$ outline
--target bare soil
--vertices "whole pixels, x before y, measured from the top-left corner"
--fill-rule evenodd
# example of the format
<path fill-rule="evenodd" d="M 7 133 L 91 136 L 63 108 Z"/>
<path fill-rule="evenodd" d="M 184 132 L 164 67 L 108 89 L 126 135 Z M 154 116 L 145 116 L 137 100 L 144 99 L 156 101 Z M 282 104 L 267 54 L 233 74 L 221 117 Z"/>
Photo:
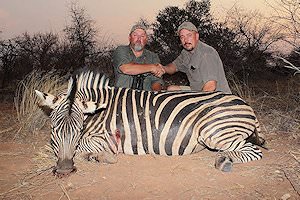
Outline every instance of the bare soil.
<path fill-rule="evenodd" d="M 99 200 L 120 199 L 153 199 L 157 200 L 198 199 L 243 199 L 247 200 L 262 199 L 300 199 L 300 139 L 292 134 L 283 132 L 267 133 L 267 139 L 269 150 L 263 150 L 264 156 L 262 160 L 243 164 L 234 165 L 233 171 L 229 173 L 220 172 L 214 168 L 215 153 L 204 150 L 197 154 L 182 157 L 146 156 L 138 156 L 118 155 L 118 163 L 109 165 L 85 161 L 78 158 L 74 160 L 78 171 L 65 178 L 58 178 L 52 175 L 52 168 L 55 164 L 55 160 L 47 151 L 45 146 L 49 139 L 49 130 L 30 133 L 19 131 L 15 118 L 15 112 L 11 104 L 0 104 L 0 199 L 57 199 L 66 200 L 95 199 Z"/>

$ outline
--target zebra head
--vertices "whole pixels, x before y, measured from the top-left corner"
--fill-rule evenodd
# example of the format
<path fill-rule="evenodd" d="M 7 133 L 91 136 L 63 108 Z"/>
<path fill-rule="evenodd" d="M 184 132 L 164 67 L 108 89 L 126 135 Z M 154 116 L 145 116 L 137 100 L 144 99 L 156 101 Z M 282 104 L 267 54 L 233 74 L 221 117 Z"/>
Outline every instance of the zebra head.
<path fill-rule="evenodd" d="M 45 93 L 35 90 L 36 94 L 41 100 L 40 106 L 42 110 L 46 111 L 49 116 L 51 120 L 51 144 L 54 152 L 58 159 L 57 164 L 53 172 L 59 176 L 63 176 L 68 174 L 76 170 L 73 159 L 77 147 L 82 136 L 83 127 L 84 121 L 86 118 L 86 114 L 91 114 L 100 109 L 106 107 L 106 105 L 93 102 L 94 101 L 85 101 L 78 97 L 77 85 L 77 81 L 76 77 L 72 77 L 69 82 L 67 93 L 64 93 L 57 96 L 47 93 Z"/>

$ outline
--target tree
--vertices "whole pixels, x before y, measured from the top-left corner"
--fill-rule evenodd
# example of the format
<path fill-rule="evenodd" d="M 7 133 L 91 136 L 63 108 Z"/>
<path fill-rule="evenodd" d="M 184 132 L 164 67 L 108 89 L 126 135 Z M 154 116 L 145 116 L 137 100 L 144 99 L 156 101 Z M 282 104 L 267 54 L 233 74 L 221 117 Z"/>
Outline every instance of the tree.
<path fill-rule="evenodd" d="M 295 69 L 298 74 L 300 71 L 300 47 L 299 47 L 297 48 L 296 48 L 289 54 L 287 58 L 292 64 L 289 66 L 294 66 L 294 71 Z"/>
<path fill-rule="evenodd" d="M 14 40 L 2 40 L 4 41 L 0 41 L 0 88 L 3 88 L 10 78 L 12 78 L 13 67 L 15 64 L 17 55 L 17 46 Z"/>
<path fill-rule="evenodd" d="M 24 34 L 16 39 L 16 43 L 18 44 L 19 50 L 19 56 L 27 57 L 26 58 L 30 64 L 32 66 L 29 66 L 30 70 L 29 71 L 33 69 L 50 70 L 54 68 L 56 59 L 55 58 L 56 51 L 58 47 L 58 36 L 52 33 L 37 33 L 32 36 L 31 37 L 28 33 L 24 33 Z M 23 68 L 25 67 L 24 65 Z"/>
<path fill-rule="evenodd" d="M 297 49 L 300 45 L 300 5 L 299 0 L 272 0 L 274 1 L 265 0 L 265 1 L 273 10 L 273 12 L 269 19 L 271 22 L 276 24 L 284 31 L 285 35 L 284 41 L 285 41 Z"/>
<path fill-rule="evenodd" d="M 295 75 L 300 73 L 300 67 L 296 67 L 299 66 L 300 66 L 300 49 L 297 51 L 295 50 L 291 52 L 291 54 L 286 58 L 283 57 L 285 56 L 279 56 L 275 55 L 274 57 L 279 59 L 281 62 L 281 63 L 285 68 L 293 70 L 294 72 L 293 74 Z"/>
<path fill-rule="evenodd" d="M 300 5 L 299 0 L 278 0 L 270 2 L 269 0 L 264 1 L 272 8 L 274 12 L 269 18 L 271 22 L 275 23 L 282 29 L 285 36 L 282 40 L 286 43 L 292 47 L 292 50 L 288 56 L 276 55 L 276 58 L 278 58 L 282 61 L 282 65 L 287 68 L 294 70 L 298 73 L 300 72 L 300 15 Z"/>
<path fill-rule="evenodd" d="M 243 47 L 241 46 L 236 37 L 236 33 L 234 32 L 229 28 L 228 28 L 226 23 L 213 23 L 207 34 L 207 37 L 205 38 L 205 42 L 215 48 L 219 54 L 222 60 L 225 70 L 226 71 L 230 71 L 233 73 L 239 70 L 240 70 L 241 66 L 242 52 Z"/>
<path fill-rule="evenodd" d="M 244 69 L 252 71 L 259 71 L 265 68 L 267 60 L 271 58 L 272 45 L 279 41 L 284 37 L 280 29 L 277 28 L 274 23 L 270 23 L 266 18 L 256 11 L 252 11 L 246 12 L 244 10 L 234 7 L 229 13 L 228 11 L 227 22 L 228 26 L 236 33 L 236 39 L 243 49 L 242 53 L 243 59 L 243 63 Z"/>
<path fill-rule="evenodd" d="M 74 57 L 73 58 L 75 59 L 74 64 L 75 65 L 71 67 L 78 68 L 87 65 L 89 61 L 89 57 L 95 53 L 97 40 L 96 39 L 97 32 L 94 26 L 94 21 L 90 19 L 90 18 L 86 13 L 85 9 L 79 7 L 76 3 L 72 3 L 70 8 L 71 20 L 71 25 L 67 26 L 64 30 L 66 36 L 69 41 Z"/>

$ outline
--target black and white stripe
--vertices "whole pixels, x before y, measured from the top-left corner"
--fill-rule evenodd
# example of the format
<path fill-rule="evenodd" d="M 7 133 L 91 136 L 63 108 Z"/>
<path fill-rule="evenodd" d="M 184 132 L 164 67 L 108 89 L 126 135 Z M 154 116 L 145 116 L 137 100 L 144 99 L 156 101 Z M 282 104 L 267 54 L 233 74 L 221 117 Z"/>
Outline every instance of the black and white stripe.
<path fill-rule="evenodd" d="M 136 154 L 140 155 L 145 154 L 176 155 L 183 155 L 193 153 L 197 146 L 201 143 L 211 149 L 226 151 L 234 151 L 241 148 L 248 137 L 254 133 L 255 129 L 259 128 L 257 120 L 252 108 L 237 96 L 225 94 L 218 92 L 206 93 L 186 91 L 174 92 L 163 92 L 157 93 L 153 92 L 133 90 L 126 88 L 116 88 L 94 83 L 100 91 L 97 101 L 108 104 L 102 118 L 88 124 L 87 127 L 97 133 L 108 133 L 113 136 L 117 129 L 120 133 L 121 141 L 119 149 L 126 154 Z"/>
<path fill-rule="evenodd" d="M 96 103 L 106 105 L 105 109 L 101 109 L 93 115 L 89 115 L 85 120 L 81 138 L 76 146 L 78 151 L 91 152 L 96 152 L 107 151 L 113 153 L 121 152 L 131 155 L 156 154 L 163 155 L 184 155 L 197 152 L 201 146 L 222 152 L 218 156 L 226 156 L 234 162 L 246 162 L 260 159 L 262 155 L 261 151 L 251 143 L 247 142 L 247 138 L 260 131 L 258 122 L 252 108 L 248 105 L 240 98 L 234 95 L 218 92 L 206 93 L 190 91 L 162 92 L 157 92 L 133 90 L 128 88 L 117 88 L 108 86 L 108 78 L 104 75 L 98 73 L 94 73 L 89 71 L 77 75 L 77 88 L 76 98 L 78 102 L 83 102 L 92 101 Z M 57 124 L 53 124 L 55 131 L 66 131 L 63 124 L 65 121 L 58 120 L 60 115 L 65 115 L 65 112 L 57 113 L 55 111 L 56 119 L 62 123 Z M 73 129 L 76 127 L 81 128 L 82 118 L 74 116 Z M 61 138 L 52 138 L 55 147 L 63 144 Z M 60 110 L 67 109 L 60 105 L 55 109 Z M 71 112 L 77 113 L 76 107 Z M 79 137 L 75 135 L 71 137 Z"/>

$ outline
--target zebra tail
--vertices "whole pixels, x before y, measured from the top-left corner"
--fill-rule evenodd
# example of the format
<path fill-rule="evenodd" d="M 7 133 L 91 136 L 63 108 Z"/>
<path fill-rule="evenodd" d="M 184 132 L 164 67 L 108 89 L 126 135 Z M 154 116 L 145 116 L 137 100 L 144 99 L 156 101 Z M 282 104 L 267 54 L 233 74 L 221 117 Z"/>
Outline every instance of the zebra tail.
<path fill-rule="evenodd" d="M 258 121 L 256 117 L 255 122 L 255 129 L 252 135 L 249 136 L 246 140 L 246 141 L 259 146 L 267 150 L 269 149 L 266 146 L 266 139 L 265 141 L 264 136 L 261 131 L 259 122 Z"/>

